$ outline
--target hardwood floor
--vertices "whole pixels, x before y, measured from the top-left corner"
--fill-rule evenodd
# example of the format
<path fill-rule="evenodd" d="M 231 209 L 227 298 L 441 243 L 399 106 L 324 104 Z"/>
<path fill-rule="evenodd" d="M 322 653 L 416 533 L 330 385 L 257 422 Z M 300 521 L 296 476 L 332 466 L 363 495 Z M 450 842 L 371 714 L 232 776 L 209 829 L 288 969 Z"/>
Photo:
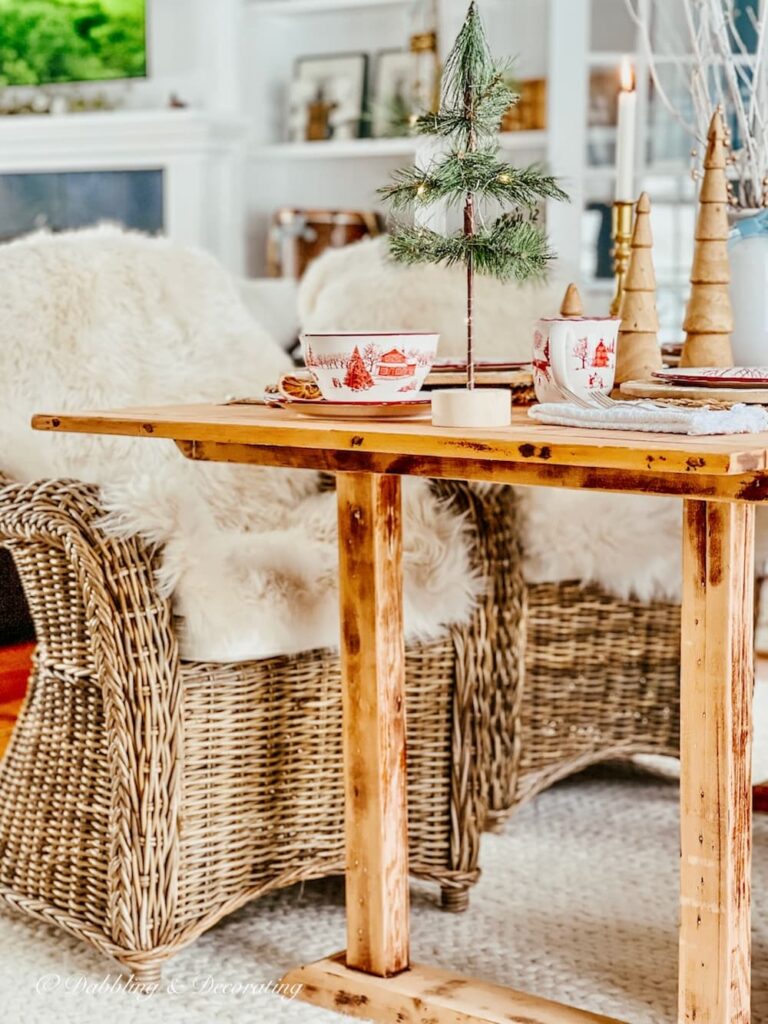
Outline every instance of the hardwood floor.
<path fill-rule="evenodd" d="M 9 742 L 19 713 L 24 700 L 20 699 L 18 700 L 0 704 L 0 757 L 2 757 Z"/>
<path fill-rule="evenodd" d="M 22 704 L 31 665 L 31 659 L 35 644 L 20 644 L 0 650 L 0 756 L 2 756 L 9 741 Z"/>

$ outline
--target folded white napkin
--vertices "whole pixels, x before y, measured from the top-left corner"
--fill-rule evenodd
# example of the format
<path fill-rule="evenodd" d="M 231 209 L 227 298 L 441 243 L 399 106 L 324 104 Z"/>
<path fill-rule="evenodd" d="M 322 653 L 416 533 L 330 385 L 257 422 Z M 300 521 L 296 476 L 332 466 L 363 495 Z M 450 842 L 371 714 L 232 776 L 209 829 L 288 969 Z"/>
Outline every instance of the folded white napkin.
<path fill-rule="evenodd" d="M 625 401 L 617 402 L 615 407 L 605 409 L 601 407 L 585 408 L 572 403 L 548 403 L 532 406 L 529 410 L 529 416 L 537 421 L 550 424 L 609 429 L 697 435 L 762 432 L 768 430 L 768 410 L 758 405 L 737 404 L 728 409 L 690 408 L 658 405 L 652 402 L 641 400 L 637 402 Z"/>

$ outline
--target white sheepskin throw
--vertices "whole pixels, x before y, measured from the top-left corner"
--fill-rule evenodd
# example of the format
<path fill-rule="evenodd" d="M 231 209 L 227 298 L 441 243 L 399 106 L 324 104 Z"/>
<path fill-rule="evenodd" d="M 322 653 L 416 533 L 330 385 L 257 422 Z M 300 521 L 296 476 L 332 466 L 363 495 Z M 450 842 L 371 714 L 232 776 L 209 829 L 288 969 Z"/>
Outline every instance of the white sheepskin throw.
<path fill-rule="evenodd" d="M 520 488 L 525 574 L 530 582 L 573 580 L 598 583 L 617 596 L 653 600 L 680 600 L 682 507 L 677 499 L 581 492 L 551 488 Z M 388 259 L 388 239 L 382 238 L 327 252 L 311 266 L 302 283 L 298 302 L 304 330 L 425 329 L 441 331 L 440 355 L 463 356 L 465 351 L 465 287 L 463 270 L 429 266 L 405 268 Z M 477 348 L 480 357 L 529 360 L 535 319 L 558 312 L 565 285 L 564 274 L 556 269 L 548 286 L 504 284 L 478 277 L 476 294 Z M 758 528 L 758 564 L 764 561 L 766 531 Z"/>
<path fill-rule="evenodd" d="M 225 400 L 230 395 L 259 394 L 289 363 L 288 358 L 246 312 L 233 281 L 211 257 L 159 240 L 104 227 L 62 235 L 39 234 L 0 247 L 0 469 L 16 480 L 69 477 L 100 484 L 112 530 L 139 534 L 164 546 L 159 581 L 181 617 L 183 656 L 203 660 L 238 660 L 335 645 L 338 637 L 337 562 L 335 494 L 319 492 L 316 473 L 188 462 L 169 441 L 35 433 L 28 424 L 33 412 Z M 413 480 L 405 490 L 405 618 L 409 638 L 431 637 L 470 614 L 477 583 L 470 567 L 463 521 L 433 497 L 426 482 Z"/>
<path fill-rule="evenodd" d="M 299 311 L 302 328 L 308 331 L 361 330 L 425 330 L 440 332 L 439 357 L 464 357 L 466 350 L 466 317 L 465 276 L 462 269 L 426 265 L 407 267 L 393 263 L 388 256 L 388 236 L 366 240 L 344 248 L 329 250 L 312 264 L 302 280 L 299 295 Z M 554 273 L 551 283 L 505 284 L 481 275 L 476 280 L 475 327 L 478 358 L 530 359 L 534 321 L 543 315 L 550 315 L 558 312 L 566 283 Z"/>

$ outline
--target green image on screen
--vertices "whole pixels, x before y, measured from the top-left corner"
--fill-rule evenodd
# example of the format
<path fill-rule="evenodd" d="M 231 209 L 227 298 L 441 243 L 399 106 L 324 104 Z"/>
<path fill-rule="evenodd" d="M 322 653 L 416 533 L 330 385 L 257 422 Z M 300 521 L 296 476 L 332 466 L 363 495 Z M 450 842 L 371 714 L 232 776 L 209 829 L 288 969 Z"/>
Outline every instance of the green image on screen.
<path fill-rule="evenodd" d="M 109 80 L 142 77 L 146 76 L 146 0 L 0 0 L 0 87 Z"/>

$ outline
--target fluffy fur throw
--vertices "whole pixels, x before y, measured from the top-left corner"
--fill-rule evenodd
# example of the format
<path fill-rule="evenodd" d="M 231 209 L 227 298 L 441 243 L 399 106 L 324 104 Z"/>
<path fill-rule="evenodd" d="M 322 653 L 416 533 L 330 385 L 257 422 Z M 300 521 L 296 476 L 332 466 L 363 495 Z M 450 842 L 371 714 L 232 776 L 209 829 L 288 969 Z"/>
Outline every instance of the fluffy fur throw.
<path fill-rule="evenodd" d="M 410 267 L 395 264 L 388 259 L 388 237 L 383 237 L 327 252 L 312 264 L 302 280 L 299 295 L 300 322 L 305 330 L 321 331 L 346 330 L 424 330 L 440 332 L 439 356 L 463 357 L 466 352 L 466 315 L 465 278 L 463 270 L 429 265 Z M 480 358 L 530 359 L 533 322 L 541 316 L 559 310 L 565 286 L 559 278 L 547 284 L 503 284 L 491 278 L 478 276 L 476 280 L 475 322 L 476 350 Z"/>
<path fill-rule="evenodd" d="M 524 564 L 530 582 L 569 580 L 595 581 L 619 596 L 634 596 L 643 599 L 679 600 L 681 573 L 681 508 L 677 499 L 578 492 L 551 488 L 521 488 Z M 441 330 L 440 355 L 464 355 L 464 272 L 429 266 L 403 269 L 387 258 L 387 239 L 380 239 L 329 252 L 314 263 L 303 280 L 299 298 L 302 325 L 308 330 L 347 330 L 387 328 L 436 329 Z M 534 321 L 543 315 L 557 314 L 566 284 L 561 273 L 547 286 L 502 284 L 482 277 L 477 281 L 477 347 L 479 355 L 525 360 L 530 359 Z M 758 529 L 758 562 L 764 562 L 767 530 Z"/>
<path fill-rule="evenodd" d="M 288 357 L 248 315 L 230 278 L 212 258 L 162 241 L 103 228 L 64 235 L 37 235 L 0 247 L 0 468 L 14 478 L 74 477 L 101 485 L 112 531 L 138 534 L 164 545 L 160 583 L 183 620 L 182 640 L 185 657 L 206 660 L 237 660 L 336 644 L 338 635 L 335 494 L 319 492 L 315 473 L 187 462 L 170 442 L 36 433 L 28 427 L 31 414 L 42 411 L 222 400 L 234 394 L 257 394 L 288 365 Z M 436 501 L 425 482 L 410 481 L 405 493 L 405 615 L 409 637 L 428 637 L 470 613 L 476 582 L 470 569 L 462 519 Z"/>

